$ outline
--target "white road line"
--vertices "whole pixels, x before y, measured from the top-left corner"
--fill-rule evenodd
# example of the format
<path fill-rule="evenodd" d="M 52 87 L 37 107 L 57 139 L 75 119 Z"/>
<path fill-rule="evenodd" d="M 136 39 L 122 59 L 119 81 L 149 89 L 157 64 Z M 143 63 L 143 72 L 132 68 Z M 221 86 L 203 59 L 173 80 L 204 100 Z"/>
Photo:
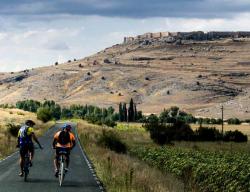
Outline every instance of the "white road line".
<path fill-rule="evenodd" d="M 89 168 L 89 169 L 91 172 L 101 191 L 101 192 L 105 192 L 105 190 L 103 186 L 102 185 L 102 184 L 97 176 L 95 171 L 86 154 L 84 151 L 80 142 L 79 136 L 77 130 L 77 124 L 75 124 L 76 126 L 75 125 L 76 129 L 76 135 L 78 143 L 80 147 L 80 149 L 85 160 Z"/>
<path fill-rule="evenodd" d="M 0 161 L 1 164 L 4 160 L 5 161 L 13 156 L 17 153 L 19 152 L 17 151 L 13 153 L 5 158 L 1 160 Z"/>

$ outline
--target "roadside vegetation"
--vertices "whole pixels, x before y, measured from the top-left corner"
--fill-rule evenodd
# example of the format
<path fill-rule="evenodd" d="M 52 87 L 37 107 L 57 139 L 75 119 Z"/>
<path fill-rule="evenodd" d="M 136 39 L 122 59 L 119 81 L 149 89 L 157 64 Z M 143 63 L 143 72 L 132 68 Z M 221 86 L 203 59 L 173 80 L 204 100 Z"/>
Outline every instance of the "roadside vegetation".
<path fill-rule="evenodd" d="M 131 191 L 142 192 L 152 192 L 183 191 L 183 183 L 170 174 L 162 172 L 156 168 L 150 166 L 135 157 L 129 155 L 129 146 L 126 142 L 131 139 L 130 136 L 137 132 L 137 129 L 135 130 L 128 128 L 123 129 L 123 125 L 118 124 L 119 129 L 115 127 L 114 129 L 90 124 L 82 120 L 77 120 L 78 124 L 78 131 L 81 143 L 92 162 L 99 177 L 107 191 L 112 192 L 118 192 L 116 191 L 125 192 Z M 148 137 L 147 141 L 151 142 Z"/>

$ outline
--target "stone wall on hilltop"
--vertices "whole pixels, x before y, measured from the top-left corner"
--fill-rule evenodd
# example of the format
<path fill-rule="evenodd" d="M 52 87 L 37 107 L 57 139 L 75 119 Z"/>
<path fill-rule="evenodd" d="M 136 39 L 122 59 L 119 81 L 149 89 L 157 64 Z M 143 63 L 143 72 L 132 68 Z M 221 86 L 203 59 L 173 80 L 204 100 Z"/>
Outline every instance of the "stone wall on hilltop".
<path fill-rule="evenodd" d="M 130 43 L 135 41 L 139 41 L 149 39 L 162 39 L 164 38 L 168 40 L 168 39 L 172 41 L 180 39 L 181 40 L 195 40 L 199 41 L 210 40 L 214 40 L 224 38 L 250 38 L 250 32 L 246 31 L 230 32 L 224 31 L 214 31 L 208 32 L 198 31 L 194 31 L 192 32 L 163 32 L 151 33 L 147 33 L 133 37 L 124 37 L 124 43 Z"/>

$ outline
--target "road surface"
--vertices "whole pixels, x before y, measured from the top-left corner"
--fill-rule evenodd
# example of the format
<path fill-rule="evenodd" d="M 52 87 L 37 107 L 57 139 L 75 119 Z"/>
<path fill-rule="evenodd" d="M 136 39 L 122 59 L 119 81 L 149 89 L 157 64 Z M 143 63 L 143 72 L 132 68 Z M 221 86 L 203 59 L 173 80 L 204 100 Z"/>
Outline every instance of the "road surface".
<path fill-rule="evenodd" d="M 24 182 L 22 178 L 18 176 L 19 170 L 18 161 L 18 157 L 19 153 L 14 154 L 5 160 L 0 162 L 0 192 L 64 192 L 99 192 L 103 191 L 102 187 L 98 183 L 98 181 L 94 175 L 89 163 L 80 146 L 78 140 L 76 147 L 72 150 L 71 155 L 71 163 L 69 168 L 70 170 L 67 174 L 64 183 L 62 187 L 59 188 L 58 179 L 54 177 L 53 157 L 54 152 L 51 146 L 52 141 L 54 133 L 59 129 L 60 124 L 58 124 L 50 129 L 44 136 L 39 139 L 44 148 L 44 150 L 36 149 L 35 153 L 35 157 L 33 163 L 33 167 L 31 167 L 28 182 Z M 75 124 L 74 126 L 73 132 L 75 132 Z"/>

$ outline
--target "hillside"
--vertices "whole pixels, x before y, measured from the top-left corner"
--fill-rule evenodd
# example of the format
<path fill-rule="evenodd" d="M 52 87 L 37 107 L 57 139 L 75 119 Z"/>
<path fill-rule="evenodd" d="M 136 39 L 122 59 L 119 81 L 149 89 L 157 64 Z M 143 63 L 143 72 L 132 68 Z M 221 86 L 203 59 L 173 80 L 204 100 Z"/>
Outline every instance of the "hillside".
<path fill-rule="evenodd" d="M 119 102 L 124 101 L 128 102 L 131 97 L 135 100 L 141 110 L 145 113 L 157 113 L 170 106 L 176 105 L 198 116 L 220 117 L 220 104 L 224 102 L 225 110 L 225 117 L 239 117 L 244 119 L 249 118 L 250 110 L 250 39 L 246 38 L 234 40 L 230 39 L 225 39 L 213 41 L 187 41 L 171 43 L 158 41 L 151 43 L 144 41 L 135 42 L 115 45 L 89 57 L 79 60 L 57 65 L 29 70 L 23 72 L 9 73 L 0 73 L 0 103 L 14 103 L 19 100 L 28 99 L 44 100 L 45 99 L 52 99 L 64 105 L 76 103 L 83 104 L 93 104 L 103 106 L 113 105 L 116 109 Z"/>

